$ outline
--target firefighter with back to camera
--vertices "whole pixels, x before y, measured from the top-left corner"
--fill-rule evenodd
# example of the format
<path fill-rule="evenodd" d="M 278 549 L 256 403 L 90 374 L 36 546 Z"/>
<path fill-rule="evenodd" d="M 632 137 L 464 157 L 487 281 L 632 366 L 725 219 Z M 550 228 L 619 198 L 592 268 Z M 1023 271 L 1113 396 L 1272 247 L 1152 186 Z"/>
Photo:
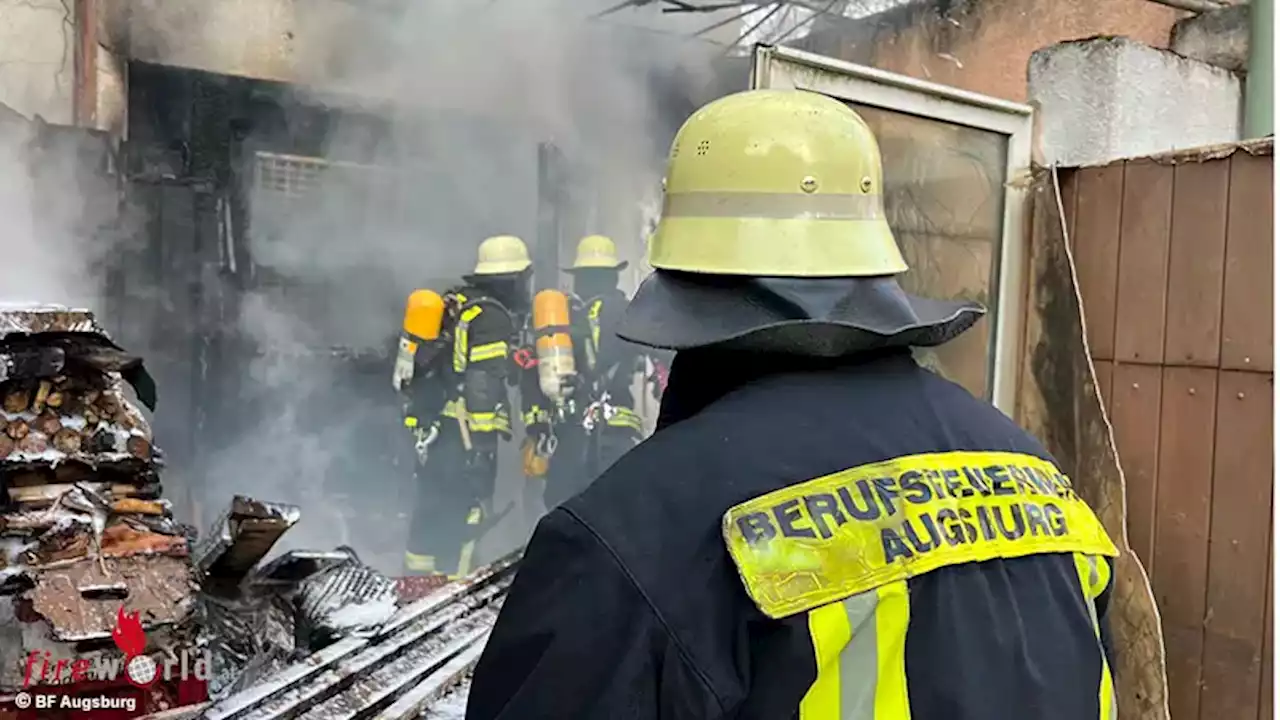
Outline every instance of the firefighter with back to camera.
<path fill-rule="evenodd" d="M 677 135 L 671 152 L 661 222 L 648 250 L 652 273 L 627 307 L 618 335 L 637 343 L 677 350 L 656 431 L 585 490 L 540 520 L 473 676 L 467 720 L 1106 720 L 1116 716 L 1105 626 L 1116 546 L 1043 446 L 990 404 L 915 364 L 910 347 L 939 346 L 970 328 L 985 312 L 980 305 L 908 296 L 895 279 L 908 269 L 884 216 L 880 154 L 872 132 L 855 111 L 830 97 L 797 90 L 756 90 L 720 98 L 691 115 Z"/>
<path fill-rule="evenodd" d="M 555 451 L 547 461 L 544 504 L 550 510 L 587 487 L 593 479 L 641 440 L 644 430 L 641 418 L 635 411 L 632 387 L 645 359 L 636 346 L 621 341 L 616 334 L 617 325 L 628 300 L 618 287 L 620 274 L 628 263 L 619 260 L 614 241 L 602 235 L 589 235 L 579 242 L 573 264 L 564 270 L 572 275 L 574 295 L 570 300 L 570 332 L 576 372 L 573 394 L 575 413 L 559 422 L 544 399 L 526 405 L 524 419 L 531 442 L 538 447 L 546 447 L 546 437 L 555 436 Z"/>
<path fill-rule="evenodd" d="M 525 244 L 514 236 L 494 236 L 480 243 L 475 271 L 463 278 L 465 284 L 440 296 L 420 289 L 409 298 L 396 373 L 396 385 L 408 398 L 404 424 L 412 431 L 418 458 L 415 473 L 417 495 L 405 557 L 405 570 L 411 574 L 443 574 L 456 578 L 471 571 L 474 548 L 484 528 L 491 520 L 499 438 L 511 439 L 509 385 L 516 375 L 509 370 L 511 346 L 529 306 L 531 263 Z"/>

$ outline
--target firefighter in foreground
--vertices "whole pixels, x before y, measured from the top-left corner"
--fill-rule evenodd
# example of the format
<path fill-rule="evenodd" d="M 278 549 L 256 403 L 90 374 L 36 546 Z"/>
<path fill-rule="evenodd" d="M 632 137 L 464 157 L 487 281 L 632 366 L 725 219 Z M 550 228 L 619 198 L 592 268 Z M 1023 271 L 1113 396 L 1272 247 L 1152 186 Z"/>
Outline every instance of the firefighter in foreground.
<path fill-rule="evenodd" d="M 546 468 L 545 506 L 550 510 L 587 487 L 598 475 L 639 442 L 644 432 L 641 417 L 635 412 L 632 387 L 645 359 L 635 347 L 619 340 L 615 331 L 628 299 L 618 287 L 619 275 L 628 263 L 619 260 L 613 240 L 600 234 L 581 239 L 572 266 L 564 269 L 573 277 L 574 293 L 570 307 L 572 344 L 576 374 L 573 389 L 574 413 L 558 423 L 546 404 L 530 403 L 524 417 L 532 446 L 546 448 L 548 437 L 555 437 L 555 449 Z"/>
<path fill-rule="evenodd" d="M 441 296 L 422 290 L 410 297 L 397 372 L 397 387 L 406 388 L 409 401 L 404 423 L 414 435 L 418 459 L 415 474 L 418 496 L 414 510 L 405 558 L 405 570 L 411 574 L 443 574 L 456 577 L 470 572 L 475 543 L 492 520 L 490 502 L 494 492 L 499 438 L 511 439 L 508 379 L 510 344 L 529 306 L 531 263 L 525 243 L 513 236 L 496 236 L 481 242 L 474 272 L 464 278 L 464 285 Z M 414 370 L 405 372 L 406 355 Z"/>
<path fill-rule="evenodd" d="M 473 678 L 467 720 L 639 719 L 884 720 L 1106 720 L 1116 711 L 1103 634 L 1115 546 L 1045 449 L 994 407 L 914 363 L 909 347 L 941 345 L 970 328 L 983 314 L 981 306 L 907 296 L 894 278 L 908 269 L 884 217 L 880 153 L 871 131 L 854 111 L 831 98 L 802 91 L 758 90 L 723 97 L 696 112 L 677 134 L 668 170 L 663 216 L 648 253 L 656 272 L 645 280 L 626 311 L 618 334 L 637 343 L 677 350 L 656 433 L 604 473 L 588 490 L 546 515 L 537 528 Z"/>

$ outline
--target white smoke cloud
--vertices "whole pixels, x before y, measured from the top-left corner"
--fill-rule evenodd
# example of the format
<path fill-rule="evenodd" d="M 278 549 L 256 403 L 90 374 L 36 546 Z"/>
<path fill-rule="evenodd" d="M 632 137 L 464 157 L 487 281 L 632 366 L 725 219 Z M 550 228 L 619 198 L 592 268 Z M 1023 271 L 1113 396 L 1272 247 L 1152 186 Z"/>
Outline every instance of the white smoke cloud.
<path fill-rule="evenodd" d="M 279 193 L 252 192 L 250 247 L 262 278 L 240 309 L 240 330 L 257 350 L 242 372 L 255 397 L 245 399 L 237 433 L 205 469 L 205 495 L 210 515 L 235 492 L 303 505 L 303 520 L 281 547 L 352 545 L 383 571 L 396 572 L 415 492 L 404 457 L 398 467 L 368 454 L 408 448 L 390 386 L 390 359 L 357 383 L 348 362 L 327 361 L 330 347 L 341 353 L 384 351 L 391 346 L 407 292 L 423 285 L 442 290 L 470 268 L 477 243 L 489 234 L 518 234 L 537 252 L 540 225 L 538 145 L 553 142 L 572 179 L 560 191 L 562 257 L 584 233 L 612 234 L 637 269 L 660 194 L 661 165 L 682 104 L 705 99 L 714 55 L 703 44 L 589 20 L 589 15 L 607 4 L 564 0 L 508 0 L 495 2 L 408 2 L 391 11 L 341 12 L 342 24 L 312 7 L 298 33 L 307 62 L 298 64 L 294 101 L 324 107 L 338 116 L 317 154 L 342 164 L 318 169 L 315 188 L 286 204 Z M 520 497 L 523 482 L 511 443 L 501 458 L 497 508 Z M 489 539 L 489 555 L 523 541 L 531 517 L 517 513 Z M 250 133 L 261 173 L 283 166 L 278 140 Z M 302 42 L 319 31 L 342 30 L 329 45 Z"/>
<path fill-rule="evenodd" d="M 28 118 L 0 105 L 0 303 L 33 303 L 96 307 L 101 304 L 104 284 L 101 266 L 111 251 L 110 232 L 114 227 L 118 194 L 114 180 L 93 162 L 104 157 L 103 147 L 95 138 L 41 135 L 42 120 Z"/>

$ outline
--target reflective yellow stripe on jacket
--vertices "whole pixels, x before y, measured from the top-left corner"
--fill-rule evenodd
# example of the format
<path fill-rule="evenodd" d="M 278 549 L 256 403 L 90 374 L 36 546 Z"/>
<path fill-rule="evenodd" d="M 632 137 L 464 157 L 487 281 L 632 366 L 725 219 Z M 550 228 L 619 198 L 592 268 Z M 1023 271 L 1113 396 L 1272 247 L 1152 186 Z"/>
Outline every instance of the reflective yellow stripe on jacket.
<path fill-rule="evenodd" d="M 1074 557 L 1078 576 L 1080 580 L 1083 596 L 1090 614 L 1101 652 L 1101 630 L 1097 613 L 1096 601 L 1106 589 L 1110 581 L 1111 568 L 1106 559 L 1098 556 L 1076 554 Z M 1112 674 L 1104 652 L 1099 689 L 1100 720 L 1117 720 L 1117 708 Z"/>
<path fill-rule="evenodd" d="M 479 359 L 470 357 L 468 350 L 468 332 L 470 323 L 483 311 L 479 305 L 467 308 L 461 312 L 455 331 L 453 354 L 453 363 L 454 371 L 458 373 L 464 372 L 470 359 Z"/>
<path fill-rule="evenodd" d="M 1028 455 L 996 452 L 952 452 L 909 456 L 854 468 L 778 490 L 733 507 L 724 514 L 721 532 L 748 594 L 767 617 L 780 618 L 806 612 L 818 673 L 800 705 L 800 720 L 910 720 L 905 663 L 905 644 L 910 614 L 908 579 L 949 565 L 1050 552 L 1076 553 L 1082 588 L 1090 607 L 1106 586 L 1104 559 L 1118 554 L 1095 515 L 1075 493 L 1069 480 L 1051 463 Z M 1103 720 L 1113 720 L 1114 704 L 1110 673 L 1104 664 L 1099 693 Z"/>
<path fill-rule="evenodd" d="M 800 708 L 800 720 L 908 720 L 910 716 L 905 673 L 905 644 L 909 607 L 909 597 L 905 581 L 899 581 L 815 609 L 808 614 L 810 635 L 815 649 L 817 678 L 802 700 Z"/>
<path fill-rule="evenodd" d="M 586 353 L 589 369 L 594 370 L 597 363 L 600 345 L 600 335 L 601 331 L 600 320 L 600 313 L 604 302 L 596 298 L 589 306 L 587 315 L 590 332 L 590 340 Z"/>

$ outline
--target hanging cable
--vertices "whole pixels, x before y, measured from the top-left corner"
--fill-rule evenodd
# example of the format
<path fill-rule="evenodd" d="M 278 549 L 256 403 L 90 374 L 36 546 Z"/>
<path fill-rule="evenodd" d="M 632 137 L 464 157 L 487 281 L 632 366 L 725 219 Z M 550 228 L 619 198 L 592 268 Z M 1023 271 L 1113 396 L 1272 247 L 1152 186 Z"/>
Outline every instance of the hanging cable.
<path fill-rule="evenodd" d="M 840 0 L 830 0 L 827 5 L 820 10 L 810 9 L 810 15 L 794 24 L 791 28 L 782 33 L 770 42 L 774 45 L 780 45 L 786 41 L 791 35 L 810 23 L 814 22 L 819 16 L 827 14 L 833 9 Z"/>
<path fill-rule="evenodd" d="M 787 4 L 783 2 L 775 2 L 770 10 L 758 21 L 744 32 L 731 44 L 726 48 L 722 55 L 728 54 L 733 49 L 739 46 L 743 41 L 754 33 L 762 26 L 771 19 L 781 10 L 785 8 Z M 763 9 L 764 6 L 762 6 L 756 10 Z"/>

